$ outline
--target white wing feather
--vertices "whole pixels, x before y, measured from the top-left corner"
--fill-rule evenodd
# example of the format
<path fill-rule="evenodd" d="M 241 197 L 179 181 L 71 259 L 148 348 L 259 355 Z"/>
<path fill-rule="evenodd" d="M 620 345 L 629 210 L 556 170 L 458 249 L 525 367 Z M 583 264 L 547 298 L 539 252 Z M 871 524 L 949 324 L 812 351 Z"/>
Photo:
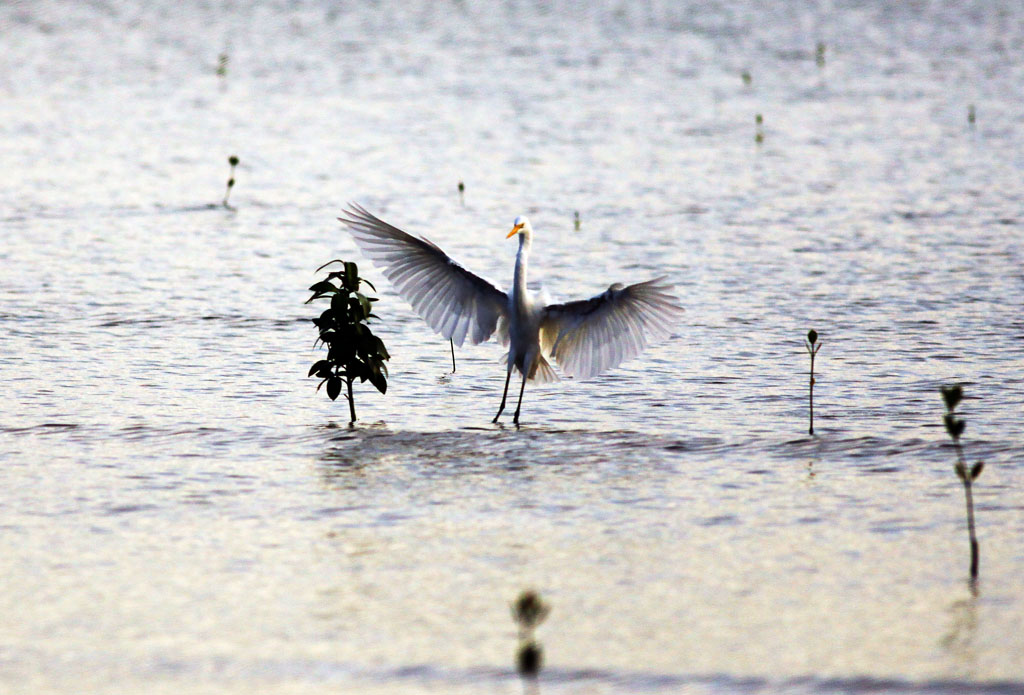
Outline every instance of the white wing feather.
<path fill-rule="evenodd" d="M 552 355 L 565 373 L 580 379 L 596 376 L 639 354 L 651 341 L 670 335 L 683 309 L 670 292 L 671 285 L 661 277 L 625 287 L 615 283 L 605 292 L 587 300 L 548 305 L 543 311 L 541 322 L 541 341 L 543 353 Z"/>
<path fill-rule="evenodd" d="M 498 319 L 506 316 L 508 309 L 508 296 L 492 284 L 462 267 L 431 242 L 423 238 L 417 238 L 379 219 L 353 202 L 338 219 L 348 226 L 358 246 L 366 256 L 376 263 L 398 292 L 428 324 L 434 330 L 461 347 L 468 338 L 473 345 L 486 341 L 494 332 Z"/>

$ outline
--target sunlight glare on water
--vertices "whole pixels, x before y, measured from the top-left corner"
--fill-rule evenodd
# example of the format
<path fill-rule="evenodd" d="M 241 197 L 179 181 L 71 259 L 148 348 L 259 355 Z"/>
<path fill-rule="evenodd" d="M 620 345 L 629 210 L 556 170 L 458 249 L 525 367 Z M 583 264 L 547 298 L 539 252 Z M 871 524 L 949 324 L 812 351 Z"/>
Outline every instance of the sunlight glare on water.
<path fill-rule="evenodd" d="M 542 693 L 1024 693 L 1024 517 L 1020 497 L 1024 427 L 1024 259 L 1021 254 L 1024 9 L 1010 2 L 790 3 L 560 2 L 263 3 L 10 3 L 0 6 L 0 219 L 0 373 L 6 401 L 0 420 L 0 690 L 37 693 L 520 692 L 509 604 L 524 587 L 535 587 L 553 607 L 538 636 L 545 648 Z M 613 283 L 669 276 L 687 312 L 672 338 L 603 377 L 526 389 L 522 429 L 491 424 L 504 378 L 497 344 L 461 348 L 451 375 L 449 348 L 400 299 L 335 220 L 348 200 L 440 245 L 469 268 L 507 288 L 516 244 L 503 239 L 516 215 L 528 214 L 536 230 L 530 274 L 560 300 L 590 297 Z M 387 396 L 357 386 L 358 426 L 349 429 L 345 403 L 329 401 L 305 374 L 318 355 L 307 290 L 322 262 L 353 259 L 380 293 L 377 330 L 393 355 Z M 987 465 L 975 488 L 981 555 L 980 583 L 968 586 L 963 493 L 954 474 L 938 387 L 963 382 L 966 455 Z M 807 359 L 802 340 L 811 327 L 819 332 L 814 437 L 807 436 Z M 230 154 L 240 157 L 229 211 L 222 206 Z"/>

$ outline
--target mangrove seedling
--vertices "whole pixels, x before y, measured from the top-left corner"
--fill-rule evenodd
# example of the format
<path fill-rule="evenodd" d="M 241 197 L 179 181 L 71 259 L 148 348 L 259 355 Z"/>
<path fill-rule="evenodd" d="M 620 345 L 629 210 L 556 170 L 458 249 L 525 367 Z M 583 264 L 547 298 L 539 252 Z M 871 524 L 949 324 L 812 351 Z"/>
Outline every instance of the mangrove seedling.
<path fill-rule="evenodd" d="M 229 60 L 229 56 L 225 53 L 219 53 L 218 60 L 216 72 L 217 76 L 222 78 L 226 77 Z"/>
<path fill-rule="evenodd" d="M 747 70 L 741 71 L 741 77 L 742 81 L 745 86 L 750 86 L 752 82 L 752 78 L 751 73 Z"/>
<path fill-rule="evenodd" d="M 235 176 L 234 178 L 235 169 L 239 162 L 239 158 L 232 154 L 228 159 L 230 167 L 229 177 L 224 198 L 222 203 L 225 208 L 234 209 L 228 204 L 228 199 L 231 191 L 235 184 Z"/>
<path fill-rule="evenodd" d="M 460 200 L 460 204 L 464 205 L 464 197 L 465 187 L 464 182 L 460 180 L 457 187 L 458 189 Z"/>
<path fill-rule="evenodd" d="M 579 231 L 581 227 L 580 215 L 579 211 L 574 211 L 574 230 Z"/>
<path fill-rule="evenodd" d="M 973 482 L 981 475 L 985 463 L 979 461 L 968 469 L 960 439 L 966 425 L 965 421 L 956 417 L 955 408 L 963 398 L 963 391 L 960 385 L 941 387 L 941 392 L 946 408 L 946 412 L 943 418 L 946 429 L 953 441 L 957 456 L 957 460 L 954 469 L 964 488 L 971 558 L 970 565 L 970 576 L 972 581 L 977 580 L 979 564 L 979 547 L 975 531 L 974 511 L 972 490 Z"/>
<path fill-rule="evenodd" d="M 517 624 L 519 643 L 516 654 L 516 665 L 518 673 L 525 679 L 535 680 L 539 674 L 543 664 L 543 649 L 541 645 L 535 638 L 534 633 L 537 626 L 545 620 L 550 611 L 550 606 L 541 599 L 538 593 L 532 590 L 525 590 L 511 606 L 512 617 Z"/>
<path fill-rule="evenodd" d="M 972 127 L 975 125 L 976 119 L 976 111 L 974 103 L 970 104 L 969 103 L 967 116 L 969 125 Z"/>
<path fill-rule="evenodd" d="M 344 383 L 350 408 L 351 424 L 356 421 L 353 391 L 353 382 L 358 379 L 362 382 L 370 381 L 383 395 L 387 391 L 387 369 L 385 363 L 390 357 L 382 340 L 373 333 L 369 325 L 370 319 L 378 318 L 372 311 L 372 304 L 378 300 L 359 291 L 362 282 L 376 291 L 371 283 L 359 277 L 356 263 L 337 260 L 333 260 L 317 269 L 317 272 L 334 263 L 342 263 L 343 270 L 329 272 L 324 280 L 316 283 L 309 288 L 313 293 L 306 303 L 319 299 L 328 299 L 331 305 L 319 317 L 312 320 L 319 332 L 317 341 L 328 348 L 327 358 L 318 361 L 310 368 L 308 376 L 316 376 L 321 379 L 317 389 L 326 384 L 327 395 L 334 401 L 341 392 Z"/>
<path fill-rule="evenodd" d="M 755 142 L 759 145 L 763 143 L 764 139 L 763 122 L 763 118 L 762 114 L 758 113 L 755 116 Z"/>
<path fill-rule="evenodd" d="M 826 43 L 819 41 L 816 46 L 815 59 L 816 64 L 819 69 L 825 67 L 825 62 Z"/>
<path fill-rule="evenodd" d="M 820 349 L 822 343 L 818 341 L 818 334 L 813 329 L 808 332 L 805 347 L 810 357 L 809 388 L 809 434 L 814 435 L 813 418 L 813 388 L 815 384 L 814 371 L 814 364 L 816 355 Z"/>

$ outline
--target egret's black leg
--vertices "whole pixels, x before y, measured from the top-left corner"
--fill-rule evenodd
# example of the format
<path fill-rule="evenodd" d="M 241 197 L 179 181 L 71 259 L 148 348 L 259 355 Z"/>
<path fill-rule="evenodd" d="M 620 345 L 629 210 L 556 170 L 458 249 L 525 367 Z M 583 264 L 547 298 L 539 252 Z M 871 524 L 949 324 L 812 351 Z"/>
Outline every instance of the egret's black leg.
<path fill-rule="evenodd" d="M 499 417 L 503 411 L 505 407 L 506 403 L 507 392 L 510 381 L 512 370 L 510 367 L 508 371 L 503 393 L 502 401 L 497 414 L 495 416 L 492 422 L 497 423 Z"/>
<path fill-rule="evenodd" d="M 452 339 L 450 339 L 451 350 L 452 362 L 453 367 L 452 371 L 453 375 L 456 371 L 456 367 L 454 349 L 454 344 Z"/>
<path fill-rule="evenodd" d="M 525 373 L 524 373 L 518 401 L 516 410 L 514 414 L 513 422 L 517 425 L 519 424 L 519 418 L 523 395 L 525 389 L 526 377 Z"/>

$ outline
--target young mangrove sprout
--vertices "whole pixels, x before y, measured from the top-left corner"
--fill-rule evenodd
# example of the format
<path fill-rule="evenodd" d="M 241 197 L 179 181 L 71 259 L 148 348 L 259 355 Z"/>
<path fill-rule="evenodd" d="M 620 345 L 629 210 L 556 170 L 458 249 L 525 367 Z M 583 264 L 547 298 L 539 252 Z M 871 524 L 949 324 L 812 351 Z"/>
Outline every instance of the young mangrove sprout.
<path fill-rule="evenodd" d="M 229 60 L 229 56 L 225 53 L 219 53 L 218 60 L 216 72 L 217 76 L 222 78 L 226 77 Z"/>
<path fill-rule="evenodd" d="M 822 343 L 818 342 L 818 334 L 813 329 L 808 332 L 805 347 L 810 357 L 809 388 L 809 434 L 814 435 L 813 418 L 813 388 L 815 384 L 814 371 L 814 364 L 816 355 L 820 349 Z"/>
<path fill-rule="evenodd" d="M 574 211 L 574 230 L 579 231 L 581 227 L 580 215 L 579 211 Z"/>
<path fill-rule="evenodd" d="M 517 600 L 511 605 L 512 616 L 518 627 L 518 639 L 519 643 L 516 654 L 516 664 L 518 673 L 524 678 L 535 683 L 543 664 L 543 649 L 541 645 L 536 639 L 534 633 L 537 626 L 545 620 L 550 611 L 550 606 L 543 601 L 537 592 L 528 590 L 521 593 Z"/>
<path fill-rule="evenodd" d="M 744 86 L 750 86 L 752 82 L 752 78 L 751 74 L 748 70 L 744 70 L 741 74 L 741 78 Z"/>
<path fill-rule="evenodd" d="M 464 205 L 464 197 L 465 187 L 464 182 L 460 180 L 457 187 L 458 189 L 460 200 L 460 204 Z"/>
<path fill-rule="evenodd" d="M 228 159 L 230 167 L 229 177 L 224 198 L 222 203 L 225 208 L 234 209 L 229 205 L 228 201 L 230 193 L 235 184 L 235 176 L 234 178 L 235 169 L 239 162 L 239 158 L 232 154 Z"/>
<path fill-rule="evenodd" d="M 825 59 L 826 45 L 823 41 L 819 41 L 816 46 L 815 59 L 816 64 L 819 69 L 825 67 Z"/>
<path fill-rule="evenodd" d="M 763 143 L 764 139 L 763 122 L 763 117 L 761 113 L 757 113 L 755 117 L 755 142 L 759 145 Z"/>
<path fill-rule="evenodd" d="M 317 269 L 317 272 L 334 263 L 342 263 L 344 270 L 329 272 L 326 279 L 316 283 L 308 289 L 314 293 L 306 303 L 323 298 L 330 300 L 330 307 L 317 318 L 312 320 L 319 332 L 317 342 L 328 347 L 328 357 L 314 363 L 307 376 L 318 376 L 321 380 L 317 390 L 326 383 L 327 395 L 334 401 L 341 392 L 342 383 L 346 384 L 352 425 L 356 419 L 352 384 L 357 377 L 361 382 L 370 381 L 383 395 L 387 391 L 387 369 L 384 363 L 390 357 L 381 338 L 374 335 L 369 326 L 370 319 L 378 318 L 372 311 L 372 303 L 378 299 L 366 296 L 359 291 L 362 282 L 375 291 L 374 285 L 359 277 L 356 263 L 334 260 Z"/>
<path fill-rule="evenodd" d="M 960 439 L 966 425 L 965 421 L 956 417 L 955 408 L 963 398 L 963 391 L 960 385 L 948 386 L 941 387 L 941 392 L 946 408 L 946 413 L 943 419 L 946 429 L 953 441 L 957 456 L 957 460 L 954 469 L 964 487 L 971 557 L 970 568 L 970 576 L 972 581 L 977 580 L 979 564 L 979 547 L 975 531 L 974 510 L 972 488 L 973 483 L 980 475 L 984 467 L 984 463 L 979 461 L 968 469 Z"/>
<path fill-rule="evenodd" d="M 970 104 L 969 103 L 967 116 L 969 125 L 973 127 L 976 121 L 976 111 L 974 103 Z"/>

